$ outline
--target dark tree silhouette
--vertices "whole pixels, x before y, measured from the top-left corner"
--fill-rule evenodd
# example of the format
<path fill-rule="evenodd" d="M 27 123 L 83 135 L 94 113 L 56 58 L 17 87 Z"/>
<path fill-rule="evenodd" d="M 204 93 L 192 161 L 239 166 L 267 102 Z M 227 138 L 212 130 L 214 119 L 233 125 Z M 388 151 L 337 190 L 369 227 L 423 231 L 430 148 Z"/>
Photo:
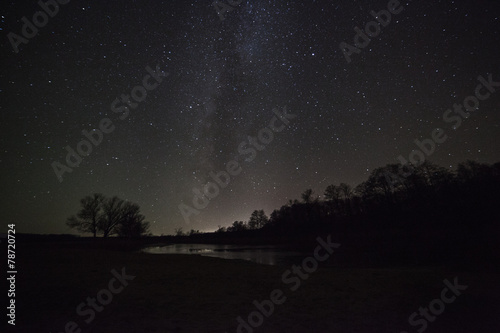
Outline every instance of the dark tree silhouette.
<path fill-rule="evenodd" d="M 122 208 L 124 204 L 124 201 L 115 196 L 111 198 L 104 200 L 103 205 L 103 209 L 104 213 L 102 218 L 100 221 L 99 226 L 103 233 L 103 237 L 107 237 L 117 233 L 118 224 L 120 223 L 123 212 Z"/>
<path fill-rule="evenodd" d="M 324 192 L 324 197 L 330 213 L 339 212 L 340 210 L 340 203 L 342 192 L 340 187 L 332 184 L 328 185 Z"/>
<path fill-rule="evenodd" d="M 326 190 L 325 188 L 324 196 L 327 201 L 330 201 L 335 202 L 339 200 L 341 196 L 341 189 L 338 187 L 332 184 L 332 185 L 327 186 Z"/>
<path fill-rule="evenodd" d="M 223 227 L 219 225 L 217 230 L 214 232 L 219 233 L 223 233 L 227 231 L 227 228 L 225 227 Z"/>
<path fill-rule="evenodd" d="M 467 160 L 467 161 L 463 163 L 459 163 L 458 167 L 457 168 L 457 174 L 459 178 L 465 181 L 468 181 L 477 177 L 486 175 L 487 173 L 487 166 L 471 160 Z"/>
<path fill-rule="evenodd" d="M 353 193 L 352 187 L 349 185 L 345 183 L 341 183 L 339 186 L 339 188 L 341 192 L 344 197 L 344 199 L 348 200 L 352 197 Z"/>
<path fill-rule="evenodd" d="M 149 223 L 144 221 L 145 217 L 140 213 L 140 207 L 136 204 L 125 202 L 121 209 L 120 220 L 117 226 L 116 231 L 119 237 L 125 237 L 136 238 L 143 235 L 148 232 L 149 227 Z"/>
<path fill-rule="evenodd" d="M 177 236 L 186 236 L 186 233 L 183 232 L 183 228 L 181 226 L 180 228 L 176 228 L 174 231 L 174 235 Z"/>
<path fill-rule="evenodd" d="M 196 234 L 201 234 L 201 232 L 199 230 L 191 229 L 188 234 L 189 236 L 198 235 Z"/>
<path fill-rule="evenodd" d="M 95 194 L 92 196 L 87 196 L 81 200 L 82 208 L 76 217 L 72 216 L 67 219 L 66 223 L 69 227 L 74 228 L 81 232 L 88 233 L 92 233 L 95 238 L 98 233 L 102 233 L 104 238 L 116 234 L 123 237 L 138 237 L 148 232 L 149 227 L 149 223 L 144 221 L 145 217 L 140 212 L 140 207 L 136 204 L 123 201 L 116 196 L 112 198 L 106 198 L 101 194 Z"/>
<path fill-rule="evenodd" d="M 305 204 L 306 203 L 311 203 L 313 200 L 313 190 L 311 189 L 307 189 L 302 193 L 301 197 Z"/>
<path fill-rule="evenodd" d="M 77 214 L 77 216 L 72 216 L 67 219 L 66 223 L 69 227 L 74 228 L 81 232 L 88 233 L 92 233 L 95 238 L 99 230 L 99 222 L 102 216 L 102 204 L 105 197 L 101 194 L 96 193 L 92 196 L 87 196 L 80 201 L 82 208 Z"/>
<path fill-rule="evenodd" d="M 247 231 L 245 222 L 237 221 L 226 230 L 240 235 L 228 235 L 228 239 L 258 239 L 286 241 L 294 244 L 307 243 L 319 234 L 337 234 L 358 240 L 353 246 L 353 259 L 366 260 L 366 254 L 371 253 L 370 262 L 433 264 L 438 263 L 460 263 L 466 256 L 469 263 L 481 262 L 493 253 L 500 261 L 500 249 L 498 245 L 498 222 L 500 218 L 499 202 L 500 182 L 500 163 L 491 165 L 470 161 L 460 163 L 455 172 L 426 161 L 417 165 L 390 164 L 374 169 L 366 180 L 353 189 L 344 183 L 329 186 L 325 189 L 323 201 L 314 198 L 311 188 L 301 194 L 301 201 L 291 200 L 271 213 L 269 221 L 259 232 Z M 259 211 L 254 211 L 248 223 L 249 229 L 258 229 Z M 441 253 L 439 258 L 433 254 L 437 248 Z M 224 229 L 220 226 L 218 232 L 222 233 Z M 225 235 L 217 235 L 220 240 Z"/>
<path fill-rule="evenodd" d="M 233 226 L 228 227 L 227 230 L 229 232 L 237 232 L 247 230 L 247 225 L 242 221 L 234 221 L 232 225 Z"/>
<path fill-rule="evenodd" d="M 255 210 L 251 215 L 248 225 L 250 229 L 259 229 L 265 226 L 268 222 L 268 218 L 263 210 Z"/>

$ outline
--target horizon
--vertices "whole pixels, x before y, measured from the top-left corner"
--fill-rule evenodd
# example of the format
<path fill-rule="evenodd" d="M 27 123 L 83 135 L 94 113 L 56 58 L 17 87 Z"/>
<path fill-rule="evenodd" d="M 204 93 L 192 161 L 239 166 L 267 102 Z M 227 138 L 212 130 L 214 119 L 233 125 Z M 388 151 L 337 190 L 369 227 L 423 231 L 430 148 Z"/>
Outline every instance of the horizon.
<path fill-rule="evenodd" d="M 63 236 L 76 236 L 82 238 L 94 238 L 90 232 L 81 232 L 68 228 L 72 232 L 50 233 L 32 233 L 20 232 L 19 235 Z M 141 237 L 177 237 L 176 230 L 170 234 L 156 234 L 149 232 Z M 191 229 L 203 234 L 207 234 L 216 233 L 219 227 L 229 227 L 233 224 L 231 222 L 226 225 L 219 225 L 213 230 L 199 230 Z M 313 199 L 322 202 L 328 202 L 323 191 L 320 195 L 313 190 L 311 194 Z M 389 181 L 394 181 L 395 183 L 399 182 L 397 173 L 392 175 L 387 174 L 386 181 L 392 188 L 394 184 L 389 183 Z M 289 205 L 291 200 L 295 204 L 305 204 L 299 197 L 293 199 L 289 199 L 290 201 L 282 204 L 282 207 Z M 355 186 L 350 185 L 353 192 L 353 197 L 360 197 L 360 194 L 356 192 Z M 188 236 L 189 228 L 184 229 L 182 226 L 180 231 L 184 232 L 184 236 Z M 267 213 L 263 210 L 268 219 L 272 211 L 279 210 L 278 206 L 271 211 Z M 246 219 L 232 221 L 241 221 L 246 224 L 250 220 Z M 114 234 L 109 236 L 111 238 L 122 238 L 119 236 Z M 458 170 L 454 169 L 449 171 L 456 175 L 457 171 Z M 7 233 L 0 232 L 0 235 L 7 235 Z M 97 238 L 102 238 L 102 235 L 98 234 Z M 500 161 L 495 163 L 495 165 L 500 163 Z M 253 211 L 259 210 L 257 207 Z"/>

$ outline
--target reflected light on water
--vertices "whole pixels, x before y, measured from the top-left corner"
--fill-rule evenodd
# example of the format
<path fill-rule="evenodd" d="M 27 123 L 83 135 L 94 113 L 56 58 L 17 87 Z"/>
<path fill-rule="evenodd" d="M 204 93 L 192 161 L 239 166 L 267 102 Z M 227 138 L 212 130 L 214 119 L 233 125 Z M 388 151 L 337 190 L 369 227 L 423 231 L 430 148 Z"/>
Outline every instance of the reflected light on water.
<path fill-rule="evenodd" d="M 276 265 L 282 263 L 288 263 L 293 261 L 292 259 L 302 256 L 303 254 L 275 246 L 246 246 L 228 245 L 194 244 L 174 244 L 163 246 L 154 246 L 143 249 L 142 252 L 153 254 L 190 254 L 213 257 L 225 259 L 242 260 L 252 261 L 259 264 L 270 265 Z"/>

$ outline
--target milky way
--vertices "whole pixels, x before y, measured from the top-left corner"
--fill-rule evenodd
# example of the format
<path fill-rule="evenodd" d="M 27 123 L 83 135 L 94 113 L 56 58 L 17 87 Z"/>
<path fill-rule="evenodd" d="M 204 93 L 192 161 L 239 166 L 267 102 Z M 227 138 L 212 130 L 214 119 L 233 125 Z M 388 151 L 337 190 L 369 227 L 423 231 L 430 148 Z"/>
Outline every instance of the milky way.
<path fill-rule="evenodd" d="M 345 182 L 355 186 L 365 179 L 374 168 L 398 161 L 398 155 L 408 156 L 416 147 L 414 140 L 429 138 L 434 129 L 443 128 L 449 137 L 428 159 L 452 169 L 460 162 L 471 159 L 486 163 L 499 162 L 500 93 L 494 93 L 455 130 L 442 120 L 443 112 L 473 93 L 479 75 L 500 81 L 498 68 L 500 9 L 495 1 L 465 1 L 401 2 L 401 11 L 358 53 L 353 53 L 349 64 L 339 44 L 354 45 L 355 27 L 362 29 L 375 17 L 369 13 L 387 9 L 388 1 L 364 2 L 340 1 L 243 1 L 220 19 L 211 1 L 142 1 L 120 3 L 76 1 L 59 6 L 59 12 L 15 53 L 7 34 L 22 35 L 23 17 L 32 20 L 34 13 L 41 10 L 36 2 L 20 1 L 2 3 L 2 102 L 1 199 L 7 213 L 5 221 L 18 223 L 18 232 L 51 233 L 70 233 L 63 221 L 78 210 L 79 199 L 94 192 L 126 198 L 140 205 L 155 234 L 171 234 L 175 228 L 210 230 L 237 220 L 247 220 L 254 209 L 264 209 L 268 214 L 309 187 L 319 196 L 329 184 Z M 181 203 L 191 205 L 194 190 L 211 180 L 210 173 L 224 170 L 227 162 L 239 156 L 238 145 L 268 125 L 275 109 L 284 107 L 297 116 L 249 163 L 238 157 L 243 170 L 187 225 L 178 208 Z M 66 145 L 74 148 L 83 138 L 82 131 L 97 128 L 102 118 L 110 118 L 115 127 L 89 155 L 59 182 L 50 163 L 66 161 Z M 109 108 L 113 101 L 142 83 L 148 66 L 169 74 L 123 120 Z"/>

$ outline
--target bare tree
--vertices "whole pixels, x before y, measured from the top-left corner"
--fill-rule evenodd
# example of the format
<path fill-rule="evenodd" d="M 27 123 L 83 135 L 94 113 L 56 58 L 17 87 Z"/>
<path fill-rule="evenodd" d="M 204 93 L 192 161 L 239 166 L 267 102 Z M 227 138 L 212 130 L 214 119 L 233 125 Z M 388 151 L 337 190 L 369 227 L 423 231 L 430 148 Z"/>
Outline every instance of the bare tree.
<path fill-rule="evenodd" d="M 143 235 L 148 231 L 149 227 L 149 223 L 144 221 L 145 217 L 140 213 L 140 209 L 139 205 L 128 202 L 125 202 L 121 208 L 120 216 L 119 221 L 116 227 L 116 231 L 119 236 L 124 237 L 139 237 Z"/>
<path fill-rule="evenodd" d="M 201 234 L 201 232 L 199 230 L 191 229 L 188 234 L 189 236 L 198 235 L 196 234 Z"/>
<path fill-rule="evenodd" d="M 183 236 L 187 235 L 183 232 L 183 228 L 182 227 L 174 229 L 174 232 L 175 236 Z"/>
<path fill-rule="evenodd" d="M 82 207 L 76 216 L 72 216 L 67 219 L 66 224 L 72 228 L 74 228 L 81 232 L 87 232 L 92 233 L 95 238 L 98 233 L 102 233 L 104 237 L 108 237 L 114 234 L 124 237 L 139 237 L 147 233 L 149 227 L 149 223 L 144 221 L 145 217 L 140 212 L 140 207 L 136 204 L 124 201 L 115 196 L 112 198 L 106 198 L 101 194 L 96 193 L 92 196 L 87 196 L 80 201 Z"/>
<path fill-rule="evenodd" d="M 102 207 L 104 199 L 104 195 L 96 193 L 92 196 L 87 196 L 80 201 L 82 208 L 77 214 L 77 216 L 72 216 L 67 219 L 66 223 L 69 227 L 74 228 L 81 232 L 87 233 L 92 233 L 95 238 L 99 230 L 100 222 L 103 212 Z"/>
<path fill-rule="evenodd" d="M 124 201 L 115 196 L 111 198 L 104 200 L 103 205 L 103 215 L 99 223 L 99 227 L 103 233 L 103 237 L 107 237 L 116 233 L 119 224 L 123 213 L 122 208 L 124 204 Z"/>

